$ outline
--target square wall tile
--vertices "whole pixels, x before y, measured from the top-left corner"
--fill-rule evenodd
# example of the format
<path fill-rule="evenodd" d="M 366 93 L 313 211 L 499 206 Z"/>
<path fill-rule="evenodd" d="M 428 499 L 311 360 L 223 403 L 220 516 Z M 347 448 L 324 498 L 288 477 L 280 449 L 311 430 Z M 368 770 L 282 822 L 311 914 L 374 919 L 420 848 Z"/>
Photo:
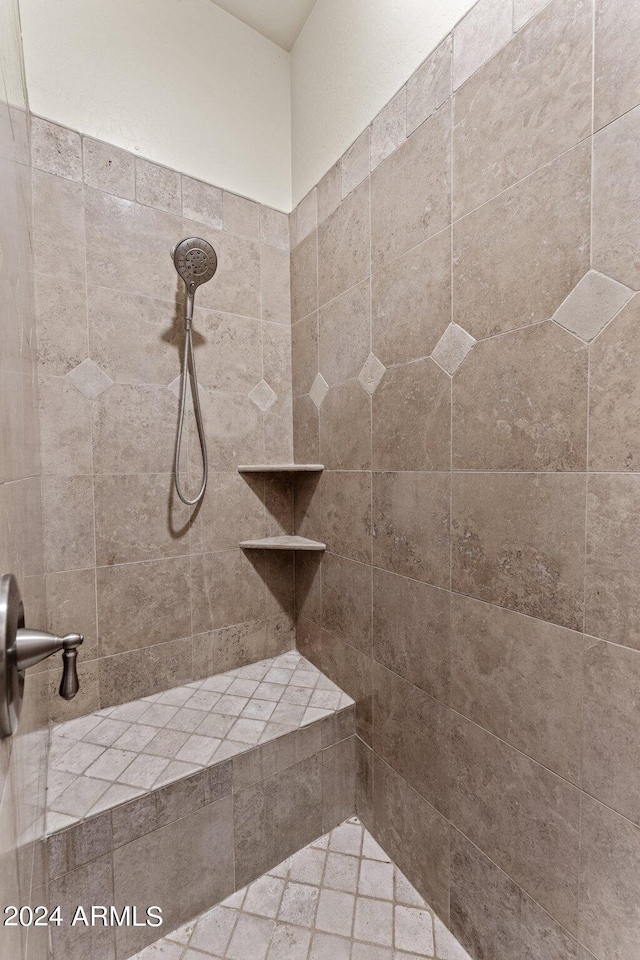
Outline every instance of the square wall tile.
<path fill-rule="evenodd" d="M 369 180 L 367 179 L 342 201 L 340 205 L 318 228 L 318 294 L 320 307 L 370 274 L 370 245 Z"/>
<path fill-rule="evenodd" d="M 488 63 L 477 72 L 455 95 L 454 112 L 453 155 L 456 170 L 453 202 L 455 218 L 464 215 L 587 137 L 591 131 L 592 65 L 592 10 L 580 0 L 554 0 Z M 462 38 L 465 26 L 487 14 L 498 32 L 495 39 L 500 46 L 511 38 L 511 0 L 480 0 L 454 31 L 454 87 L 460 85 L 456 81 L 458 40 Z M 473 58 L 482 56 L 482 47 L 472 32 L 468 54 Z"/>
<path fill-rule="evenodd" d="M 453 320 L 477 340 L 551 317 L 560 304 L 589 268 L 590 206 L 590 145 L 581 144 L 454 224 L 453 235 Z"/>
<path fill-rule="evenodd" d="M 442 230 L 450 223 L 450 107 L 446 103 L 427 121 L 421 126 L 390 156 L 375 169 L 371 176 L 371 222 L 372 268 L 375 270 Z"/>
<path fill-rule="evenodd" d="M 574 629 L 581 629 L 583 615 L 585 516 L 586 489 L 584 476 L 541 474 L 468 474 L 453 475 L 453 541 L 452 586 L 457 591 Z"/>

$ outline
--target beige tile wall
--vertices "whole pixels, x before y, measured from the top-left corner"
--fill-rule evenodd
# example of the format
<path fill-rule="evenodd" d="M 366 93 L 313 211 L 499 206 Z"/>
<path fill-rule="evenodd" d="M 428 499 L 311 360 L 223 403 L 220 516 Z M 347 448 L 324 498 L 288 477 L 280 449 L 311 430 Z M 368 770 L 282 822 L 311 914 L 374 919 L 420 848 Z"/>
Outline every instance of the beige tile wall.
<path fill-rule="evenodd" d="M 613 0 L 480 0 L 290 216 L 295 459 L 325 462 L 322 478 L 300 480 L 295 492 L 296 531 L 327 541 L 326 556 L 296 559 L 297 647 L 357 700 L 359 808 L 365 822 L 475 958 L 632 960 L 638 957 L 640 866 L 640 546 L 640 226 L 640 88 L 637 56 L 640 22 L 635 5 Z"/>
<path fill-rule="evenodd" d="M 32 270 L 30 134 L 19 31 L 18 8 L 14 0 L 0 0 L 0 30 L 3 39 L 0 55 L 0 357 L 0 574 L 14 573 L 20 582 L 27 624 L 37 628 L 46 622 L 44 582 L 35 338 L 35 317 Z M 0 907 L 47 903 L 45 855 L 43 843 L 48 711 L 46 673 L 29 671 L 18 734 L 0 741 Z M 46 929 L 7 927 L 0 925 L 0 956 L 20 960 L 44 960 L 47 955 Z"/>
<path fill-rule="evenodd" d="M 84 631 L 80 666 L 81 692 L 70 705 L 56 699 L 57 668 L 50 671 L 52 717 L 58 721 L 282 652 L 293 645 L 293 563 L 290 556 L 243 554 L 238 541 L 292 530 L 292 499 L 287 480 L 245 479 L 236 473 L 238 463 L 291 461 L 292 425 L 288 223 L 286 215 L 35 117 L 33 121 L 34 234 L 43 474 L 44 555 L 51 629 Z M 215 279 L 197 292 L 195 316 L 195 346 L 211 475 L 204 503 L 196 510 L 185 507 L 173 491 L 174 445 L 177 426 L 182 340 L 182 290 L 169 253 L 179 239 L 201 235 L 215 246 L 219 263 Z M 199 483 L 201 463 L 191 408 L 181 471 L 193 490 Z"/>

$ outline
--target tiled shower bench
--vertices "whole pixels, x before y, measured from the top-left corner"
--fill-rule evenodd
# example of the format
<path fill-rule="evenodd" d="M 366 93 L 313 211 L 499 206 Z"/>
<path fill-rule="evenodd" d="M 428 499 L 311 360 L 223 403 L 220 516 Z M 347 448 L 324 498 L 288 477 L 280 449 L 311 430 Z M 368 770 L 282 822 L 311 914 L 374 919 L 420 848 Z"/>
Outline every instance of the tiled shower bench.
<path fill-rule="evenodd" d="M 123 960 L 241 888 L 355 813 L 355 709 L 353 701 L 298 653 L 292 652 L 54 726 L 51 744 L 47 801 L 47 839 L 50 905 L 60 905 L 64 925 L 52 928 L 53 960 Z M 92 905 L 136 906 L 138 923 L 144 924 L 147 906 L 162 907 L 163 926 L 70 927 L 69 921 L 78 904 L 89 910 Z"/>

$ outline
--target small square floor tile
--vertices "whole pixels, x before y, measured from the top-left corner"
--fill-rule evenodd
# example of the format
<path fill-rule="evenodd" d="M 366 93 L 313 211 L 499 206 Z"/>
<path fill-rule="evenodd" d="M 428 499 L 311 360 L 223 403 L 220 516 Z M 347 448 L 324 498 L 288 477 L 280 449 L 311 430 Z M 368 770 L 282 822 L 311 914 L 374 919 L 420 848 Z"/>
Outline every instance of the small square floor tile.
<path fill-rule="evenodd" d="M 288 686 L 282 695 L 280 702 L 293 704 L 306 707 L 308 704 L 312 694 L 311 690 L 301 687 L 296 687 Z"/>
<path fill-rule="evenodd" d="M 394 867 L 395 893 L 395 900 L 399 903 L 405 905 L 423 908 L 425 907 L 425 902 L 415 889 L 397 867 Z"/>
<path fill-rule="evenodd" d="M 229 695 L 234 695 L 242 697 L 252 697 L 254 694 L 258 686 L 258 681 L 247 679 L 236 678 L 231 683 L 226 692 Z"/>
<path fill-rule="evenodd" d="M 86 776 L 107 780 L 112 782 L 116 780 L 129 764 L 136 758 L 136 754 L 132 752 L 113 748 L 109 748 L 92 764 L 85 771 Z"/>
<path fill-rule="evenodd" d="M 176 759 L 203 765 L 208 763 L 217 749 L 220 745 L 222 741 L 215 738 L 201 736 L 193 733 L 186 741 L 176 755 Z"/>
<path fill-rule="evenodd" d="M 210 711 L 216 706 L 222 694 L 201 689 L 197 691 L 194 695 L 188 702 L 189 708 L 205 711 Z"/>
<path fill-rule="evenodd" d="M 365 831 L 363 841 L 362 856 L 369 859 L 391 862 L 390 858 L 368 832 L 369 831 Z"/>
<path fill-rule="evenodd" d="M 453 935 L 438 918 L 434 916 L 435 948 L 436 956 L 442 960 L 471 960 L 470 956 Z"/>
<path fill-rule="evenodd" d="M 271 701 L 263 700 L 252 698 L 243 709 L 241 717 L 246 718 L 265 721 L 269 720 L 275 708 L 275 702 Z"/>
<path fill-rule="evenodd" d="M 293 670 L 289 670 L 273 666 L 265 676 L 265 681 L 268 682 L 285 685 L 289 683 L 293 674 Z"/>
<path fill-rule="evenodd" d="M 351 941 L 334 935 L 319 932 L 314 934 L 309 955 L 309 960 L 350 960 Z"/>
<path fill-rule="evenodd" d="M 428 957 L 433 955 L 433 922 L 431 913 L 426 910 L 401 906 L 395 906 L 395 945 L 398 949 L 420 954 Z"/>
<path fill-rule="evenodd" d="M 386 862 L 362 859 L 360 869 L 360 875 L 358 883 L 358 892 L 361 896 L 365 896 L 389 900 L 393 900 L 394 890 L 394 871 L 392 863 Z"/>
<path fill-rule="evenodd" d="M 354 942 L 352 950 L 351 960 L 393 960 L 393 955 L 390 948 L 382 947 L 371 944 L 359 942 Z M 413 960 L 418 960 L 418 958 L 413 958 Z"/>
<path fill-rule="evenodd" d="M 156 728 L 134 723 L 115 741 L 114 747 L 118 749 L 139 752 L 158 734 Z"/>
<path fill-rule="evenodd" d="M 175 941 L 186 946 L 196 926 L 196 920 L 192 920 L 184 924 L 180 927 L 166 935 L 166 939 Z"/>
<path fill-rule="evenodd" d="M 285 886 L 285 881 L 269 875 L 265 875 L 252 883 L 248 887 L 242 908 L 245 912 L 274 919 L 277 915 Z"/>
<path fill-rule="evenodd" d="M 174 717 L 169 720 L 166 725 L 167 729 L 171 729 L 189 733 L 195 732 L 205 718 L 211 716 L 207 712 L 187 707 L 178 710 Z"/>
<path fill-rule="evenodd" d="M 363 835 L 363 829 L 360 825 L 347 822 L 337 827 L 331 834 L 330 841 L 330 850 L 337 852 L 359 856 L 361 852 Z"/>
<path fill-rule="evenodd" d="M 229 732 L 227 738 L 232 740 L 252 745 L 257 744 L 266 726 L 266 721 L 241 717 L 235 721 Z"/>
<path fill-rule="evenodd" d="M 245 887 L 237 891 L 236 891 L 224 900 L 220 905 L 239 910 L 242 906 L 246 897 L 248 887 Z"/>
<path fill-rule="evenodd" d="M 111 719 L 112 718 L 104 718 L 83 737 L 86 742 L 104 746 L 110 746 L 127 730 L 129 725 L 125 722 Z"/>
<path fill-rule="evenodd" d="M 179 707 L 182 707 L 194 694 L 193 688 L 183 687 L 178 687 L 162 692 L 159 696 L 157 702 Z"/>
<path fill-rule="evenodd" d="M 201 684 L 201 689 L 213 692 L 224 693 L 228 689 L 232 682 L 232 678 L 221 675 L 217 675 L 206 679 Z"/>
<path fill-rule="evenodd" d="M 162 728 L 145 746 L 142 751 L 143 753 L 172 759 L 178 752 L 188 739 L 188 734 L 178 730 L 174 730 L 166 728 Z"/>
<path fill-rule="evenodd" d="M 153 784 L 154 788 L 170 783 L 187 776 L 199 769 L 197 765 L 176 760 L 171 760 L 158 777 Z"/>
<path fill-rule="evenodd" d="M 189 942 L 190 946 L 210 953 L 224 955 L 230 940 L 239 915 L 234 911 L 221 906 L 217 906 L 203 914 L 197 921 Z"/>
<path fill-rule="evenodd" d="M 300 926 L 309 927 L 313 926 L 316 913 L 319 891 L 317 887 L 290 881 L 286 886 L 278 914 L 278 919 L 284 922 L 292 923 Z"/>
<path fill-rule="evenodd" d="M 124 803 L 139 796 L 144 792 L 142 788 L 138 788 L 118 783 L 110 785 L 106 791 L 99 798 L 87 812 L 87 816 L 92 817 L 102 812 Z"/>
<path fill-rule="evenodd" d="M 72 741 L 72 747 L 61 756 L 54 761 L 54 768 L 61 771 L 78 775 L 83 773 L 86 769 L 102 755 L 106 748 L 96 744 L 79 741 Z"/>
<path fill-rule="evenodd" d="M 227 694 L 223 694 L 212 708 L 214 712 L 238 717 L 248 702 L 248 697 L 235 696 Z"/>
<path fill-rule="evenodd" d="M 139 717 L 139 722 L 152 726 L 159 727 L 164 727 L 167 723 L 178 711 L 178 707 L 170 706 L 165 704 L 151 703 L 146 711 Z"/>
<path fill-rule="evenodd" d="M 270 875 L 285 879 L 289 877 L 290 861 L 291 860 L 287 859 L 269 871 Z"/>
<path fill-rule="evenodd" d="M 393 943 L 393 908 L 391 902 L 370 899 L 358 897 L 356 901 L 353 937 L 360 940 L 370 943 L 391 947 Z"/>
<path fill-rule="evenodd" d="M 151 787 L 169 764 L 169 758 L 158 757 L 144 754 L 139 754 L 123 772 L 119 778 L 119 782 L 132 786 L 147 789 Z"/>
<path fill-rule="evenodd" d="M 238 918 L 226 955 L 229 960 L 265 960 L 275 927 L 274 921 L 242 914 Z"/>
<path fill-rule="evenodd" d="M 201 735 L 223 739 L 226 737 L 229 731 L 236 721 L 237 717 L 220 714 L 206 713 L 202 721 L 199 725 L 196 732 Z"/>
<path fill-rule="evenodd" d="M 296 881 L 304 883 L 313 884 L 319 886 L 321 882 L 326 856 L 325 851 L 307 847 L 292 856 L 290 870 L 290 879 Z"/>
<path fill-rule="evenodd" d="M 358 885 L 358 876 L 360 861 L 355 857 L 337 853 L 329 852 L 327 858 L 324 881 L 325 886 L 346 892 L 356 893 Z"/>
<path fill-rule="evenodd" d="M 310 844 L 313 848 L 322 849 L 328 849 L 329 844 L 330 834 L 325 834 L 314 841 Z"/>
<path fill-rule="evenodd" d="M 285 924 L 278 924 L 274 932 L 268 954 L 267 960 L 306 960 L 308 953 L 311 934 L 309 930 Z"/>
<path fill-rule="evenodd" d="M 325 889 L 321 889 L 316 920 L 316 928 L 321 931 L 346 936 L 351 936 L 355 898 L 347 893 Z"/>

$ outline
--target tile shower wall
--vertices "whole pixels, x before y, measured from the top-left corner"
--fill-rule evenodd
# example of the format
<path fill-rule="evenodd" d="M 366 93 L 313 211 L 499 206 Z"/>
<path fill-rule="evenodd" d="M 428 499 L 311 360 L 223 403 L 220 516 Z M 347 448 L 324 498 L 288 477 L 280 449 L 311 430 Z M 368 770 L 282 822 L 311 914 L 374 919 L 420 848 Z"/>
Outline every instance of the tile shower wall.
<path fill-rule="evenodd" d="M 0 417 L 0 574 L 14 573 L 19 579 L 29 626 L 44 626 L 45 616 L 42 526 L 40 504 L 40 473 L 35 342 L 35 316 L 31 267 L 32 262 L 30 136 L 17 4 L 12 0 L 0 0 L 0 204 Z M 27 678 L 19 731 L 13 738 L 0 740 L 0 910 L 9 904 L 24 905 L 46 903 L 46 875 L 43 837 L 47 750 L 47 696 L 46 673 L 31 670 Z M 46 931 L 0 926 L 0 956 L 20 960 L 44 960 L 47 950 Z"/>
<path fill-rule="evenodd" d="M 327 555 L 296 558 L 297 647 L 357 701 L 359 812 L 377 839 L 475 958 L 638 960 L 640 919 L 640 603 L 640 424 L 640 85 L 638 8 L 621 0 L 480 1 L 290 216 L 295 459 L 325 463 L 325 474 L 296 488 L 296 532 L 327 541 Z"/>
<path fill-rule="evenodd" d="M 52 717 L 55 721 L 126 701 L 284 651 L 293 645 L 293 561 L 285 555 L 245 555 L 238 547 L 239 540 L 292 530 L 292 498 L 285 480 L 245 479 L 236 473 L 238 463 L 290 461 L 292 457 L 288 225 L 286 215 L 34 117 L 33 124 L 33 196 L 46 581 L 52 630 L 84 629 L 80 668 L 81 692 L 70 705 L 55 697 L 58 669 L 50 671 Z M 169 251 L 184 236 L 206 237 L 217 250 L 219 265 L 215 278 L 197 292 L 195 315 L 195 344 L 210 470 L 207 494 L 199 510 L 186 508 L 173 492 L 173 452 L 177 426 L 182 342 L 182 290 Z M 194 491 L 200 482 L 201 463 L 191 408 L 181 471 Z"/>

